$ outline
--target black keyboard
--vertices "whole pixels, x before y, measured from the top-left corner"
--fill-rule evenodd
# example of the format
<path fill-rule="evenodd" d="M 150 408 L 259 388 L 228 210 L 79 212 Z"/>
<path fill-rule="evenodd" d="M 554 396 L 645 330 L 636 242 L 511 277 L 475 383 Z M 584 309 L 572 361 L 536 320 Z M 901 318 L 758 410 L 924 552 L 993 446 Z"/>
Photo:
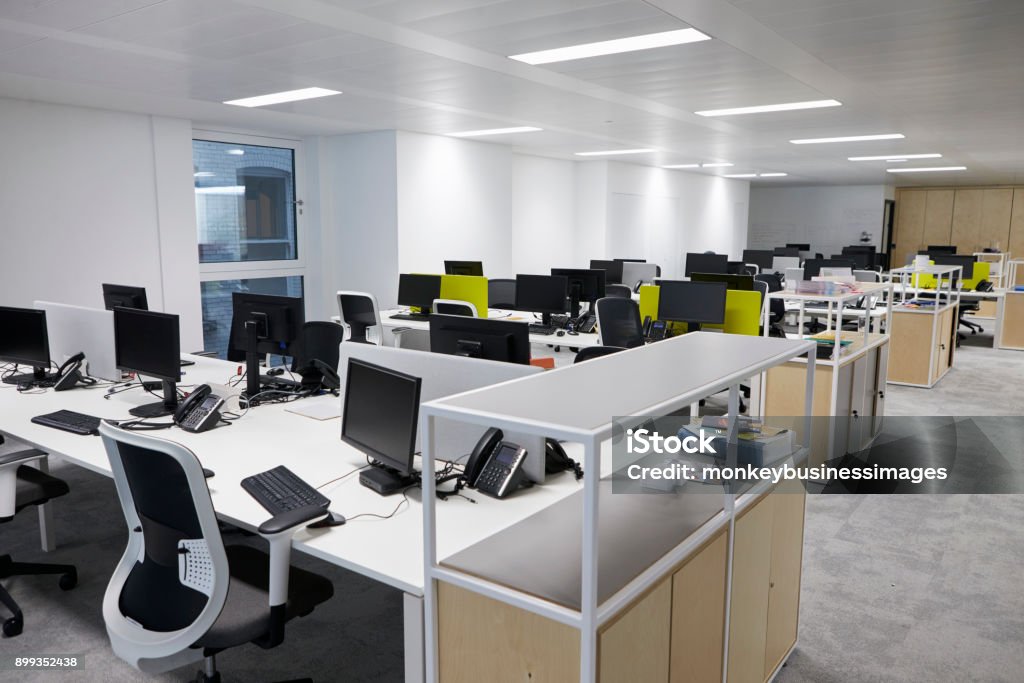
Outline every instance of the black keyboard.
<path fill-rule="evenodd" d="M 529 332 L 535 334 L 548 335 L 552 335 L 555 331 L 555 327 L 549 325 L 545 325 L 541 324 L 531 323 L 529 326 Z"/>
<path fill-rule="evenodd" d="M 565 328 L 568 324 L 570 319 L 569 315 L 553 314 L 550 319 L 551 325 L 557 329 Z"/>
<path fill-rule="evenodd" d="M 331 501 L 284 466 L 279 466 L 269 470 L 243 479 L 241 483 L 242 488 L 260 503 L 266 510 L 274 515 L 308 506 L 314 506 L 327 509 Z"/>
<path fill-rule="evenodd" d="M 97 434 L 101 419 L 95 417 L 66 410 L 61 410 L 56 412 L 31 418 L 31 422 L 57 429 L 81 435 Z"/>
<path fill-rule="evenodd" d="M 398 313 L 390 316 L 390 319 L 396 320 L 415 321 L 426 321 L 429 319 L 429 315 L 412 313 Z"/>

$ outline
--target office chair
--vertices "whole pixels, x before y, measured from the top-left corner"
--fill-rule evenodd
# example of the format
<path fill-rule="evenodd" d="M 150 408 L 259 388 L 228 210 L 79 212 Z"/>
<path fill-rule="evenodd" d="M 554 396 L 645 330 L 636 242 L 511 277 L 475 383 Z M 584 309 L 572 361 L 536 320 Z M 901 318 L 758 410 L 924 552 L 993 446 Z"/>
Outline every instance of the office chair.
<path fill-rule="evenodd" d="M 348 291 L 338 291 L 337 296 L 341 322 L 348 331 L 347 341 L 370 344 L 383 345 L 383 333 L 378 304 L 374 295 L 366 292 Z M 376 339 L 371 341 L 368 334 L 369 328 L 375 328 Z"/>
<path fill-rule="evenodd" d="M 513 279 L 488 279 L 488 304 L 490 308 L 514 309 L 516 298 L 516 281 Z"/>
<path fill-rule="evenodd" d="M 591 346 L 582 348 L 574 357 L 573 364 L 584 362 L 591 359 L 616 353 L 627 349 L 621 347 L 607 346 Z"/>
<path fill-rule="evenodd" d="M 445 299 L 433 299 L 432 309 L 434 313 L 470 317 L 479 317 L 476 307 L 473 303 L 461 300 Z"/>
<path fill-rule="evenodd" d="M 292 371 L 302 376 L 302 385 L 307 388 L 314 388 L 323 385 L 327 388 L 335 388 L 340 355 L 339 346 L 343 341 L 344 329 L 341 325 L 328 321 L 307 321 L 301 328 L 293 350 Z"/>
<path fill-rule="evenodd" d="M 596 313 L 600 345 L 625 348 L 635 348 L 644 344 L 644 338 L 638 303 L 630 299 L 606 297 L 596 301 Z"/>
<path fill-rule="evenodd" d="M 197 683 L 220 683 L 214 655 L 226 649 L 252 642 L 265 650 L 283 643 L 286 621 L 305 615 L 334 594 L 331 582 L 317 574 L 289 566 L 291 543 L 294 532 L 327 513 L 320 507 L 301 508 L 277 515 L 262 524 L 257 531 L 268 542 L 270 554 L 247 546 L 224 546 L 200 462 L 192 452 L 180 444 L 101 423 L 100 430 L 129 532 L 126 550 L 110 580 L 103 601 L 103 616 L 114 653 L 145 674 L 161 673 L 205 659 L 204 670 L 197 672 Z"/>
<path fill-rule="evenodd" d="M 27 464 L 47 457 L 47 453 L 34 449 L 0 451 L 0 524 L 10 522 L 18 512 L 25 508 L 38 506 L 68 493 L 70 489 L 65 482 Z M 77 569 L 71 565 L 14 562 L 10 555 L 1 555 L 0 560 L 0 577 L 60 574 L 59 585 L 62 590 L 70 590 L 77 585 Z M 14 637 L 22 633 L 24 622 L 23 613 L 8 591 L 0 584 L 0 601 L 13 615 L 2 623 L 3 636 Z M 0 444 L 5 442 L 0 434 Z"/>
<path fill-rule="evenodd" d="M 964 316 L 976 314 L 980 311 L 980 301 L 964 301 L 961 299 L 958 311 L 958 327 L 963 326 L 970 330 L 972 335 L 980 333 L 984 333 L 984 328 L 979 324 L 966 320 Z M 993 286 L 991 282 L 987 280 L 982 280 L 975 286 L 974 291 L 981 292 L 988 292 L 993 290 Z M 967 338 L 965 334 L 957 332 L 957 343 Z"/>
<path fill-rule="evenodd" d="M 769 336 L 785 338 L 785 332 L 782 325 L 785 315 L 785 305 L 783 300 L 779 299 L 770 299 L 769 304 L 768 320 L 769 328 Z M 767 287 L 768 292 L 775 292 L 784 290 L 781 276 L 773 273 L 764 273 L 755 276 L 755 282 L 763 282 Z"/>
<path fill-rule="evenodd" d="M 623 284 L 607 284 L 605 288 L 606 297 L 623 298 L 632 298 L 632 288 Z"/>

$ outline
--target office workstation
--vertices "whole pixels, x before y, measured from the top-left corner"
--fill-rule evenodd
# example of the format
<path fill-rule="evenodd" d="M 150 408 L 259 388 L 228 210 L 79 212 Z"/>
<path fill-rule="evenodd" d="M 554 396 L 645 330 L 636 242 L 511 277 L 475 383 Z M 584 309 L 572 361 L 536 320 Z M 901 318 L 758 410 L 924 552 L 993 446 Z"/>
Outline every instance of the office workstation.
<path fill-rule="evenodd" d="M 585 2 L 352 2 L 77 0 L 0 6 L 0 249 L 0 677 L 29 681 L 539 681 L 595 683 L 1014 680 L 1023 667 L 1014 581 L 1024 549 L 1021 462 L 1024 354 L 1024 199 L 1012 91 L 1021 78 L 1020 13 L 1003 1 L 939 10 L 916 3 Z M 876 471 L 938 469 L 947 479 L 855 481 Z"/>

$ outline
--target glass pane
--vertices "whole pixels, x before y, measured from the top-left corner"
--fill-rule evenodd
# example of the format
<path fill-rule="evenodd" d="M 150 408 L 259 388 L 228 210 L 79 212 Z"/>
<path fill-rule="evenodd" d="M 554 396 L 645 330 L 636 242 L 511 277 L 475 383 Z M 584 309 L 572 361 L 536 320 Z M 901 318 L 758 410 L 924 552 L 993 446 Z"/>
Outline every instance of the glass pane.
<path fill-rule="evenodd" d="M 294 149 L 193 140 L 194 178 L 199 252 L 200 263 L 287 260 L 295 260 L 297 256 L 294 168 Z"/>
<path fill-rule="evenodd" d="M 203 320 L 204 350 L 208 352 L 215 352 L 220 359 L 226 359 L 232 317 L 232 293 L 238 291 L 282 296 L 303 297 L 303 278 L 299 276 L 279 277 L 242 279 L 232 279 L 201 282 L 201 300 Z"/>

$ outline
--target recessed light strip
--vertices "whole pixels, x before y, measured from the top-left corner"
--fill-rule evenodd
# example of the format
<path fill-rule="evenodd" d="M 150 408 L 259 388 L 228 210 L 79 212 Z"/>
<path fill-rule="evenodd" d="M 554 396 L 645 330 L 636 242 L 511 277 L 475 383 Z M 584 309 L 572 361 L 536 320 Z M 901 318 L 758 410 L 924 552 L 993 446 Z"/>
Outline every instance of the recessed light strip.
<path fill-rule="evenodd" d="M 709 40 L 711 37 L 692 28 L 681 29 L 609 40 L 519 54 L 508 57 L 528 64 L 535 65 L 637 51 Z"/>
<path fill-rule="evenodd" d="M 868 156 L 848 157 L 848 161 L 895 161 L 913 159 L 938 158 L 943 156 L 938 153 L 927 153 L 925 154 L 900 154 L 882 155 Z"/>
<path fill-rule="evenodd" d="M 773 172 L 771 173 L 760 173 L 758 177 L 785 177 L 789 174 L 782 172 Z"/>
<path fill-rule="evenodd" d="M 448 135 L 454 137 L 475 137 L 518 133 L 537 132 L 542 130 L 541 128 L 528 126 L 521 126 L 519 127 L 513 127 L 490 129 L 475 130 L 450 133 Z"/>
<path fill-rule="evenodd" d="M 730 167 L 734 165 L 733 163 L 729 162 L 711 162 L 707 163 L 703 163 L 701 166 L 705 168 Z"/>
<path fill-rule="evenodd" d="M 820 108 L 841 106 L 842 102 L 832 99 L 809 101 L 778 104 L 698 111 L 694 113 L 700 116 L 709 117 L 754 114 Z"/>
<path fill-rule="evenodd" d="M 906 137 L 900 133 L 888 133 L 886 134 L 878 134 L 854 136 L 833 137 L 790 140 L 791 144 L 812 144 L 831 143 L 854 142 L 896 139 L 902 139 Z"/>
<path fill-rule="evenodd" d="M 637 149 L 603 150 L 599 151 L 576 152 L 576 156 L 599 156 L 622 155 L 648 153 L 655 151 L 653 149 L 639 148 Z"/>
<path fill-rule="evenodd" d="M 757 173 L 743 173 L 739 174 L 725 174 L 720 177 L 737 179 L 744 178 L 753 178 L 757 177 Z"/>
<path fill-rule="evenodd" d="M 890 173 L 931 172 L 956 171 L 967 170 L 967 166 L 950 166 L 946 167 L 930 167 L 908 168 L 899 168 L 885 169 Z"/>
<path fill-rule="evenodd" d="M 232 100 L 222 102 L 225 104 L 246 107 L 257 107 L 311 99 L 341 94 L 339 91 L 316 87 L 306 88 Z"/>
<path fill-rule="evenodd" d="M 667 169 L 687 169 L 700 168 L 701 164 L 697 163 L 692 163 L 688 164 L 681 164 L 667 165 L 661 167 Z"/>

